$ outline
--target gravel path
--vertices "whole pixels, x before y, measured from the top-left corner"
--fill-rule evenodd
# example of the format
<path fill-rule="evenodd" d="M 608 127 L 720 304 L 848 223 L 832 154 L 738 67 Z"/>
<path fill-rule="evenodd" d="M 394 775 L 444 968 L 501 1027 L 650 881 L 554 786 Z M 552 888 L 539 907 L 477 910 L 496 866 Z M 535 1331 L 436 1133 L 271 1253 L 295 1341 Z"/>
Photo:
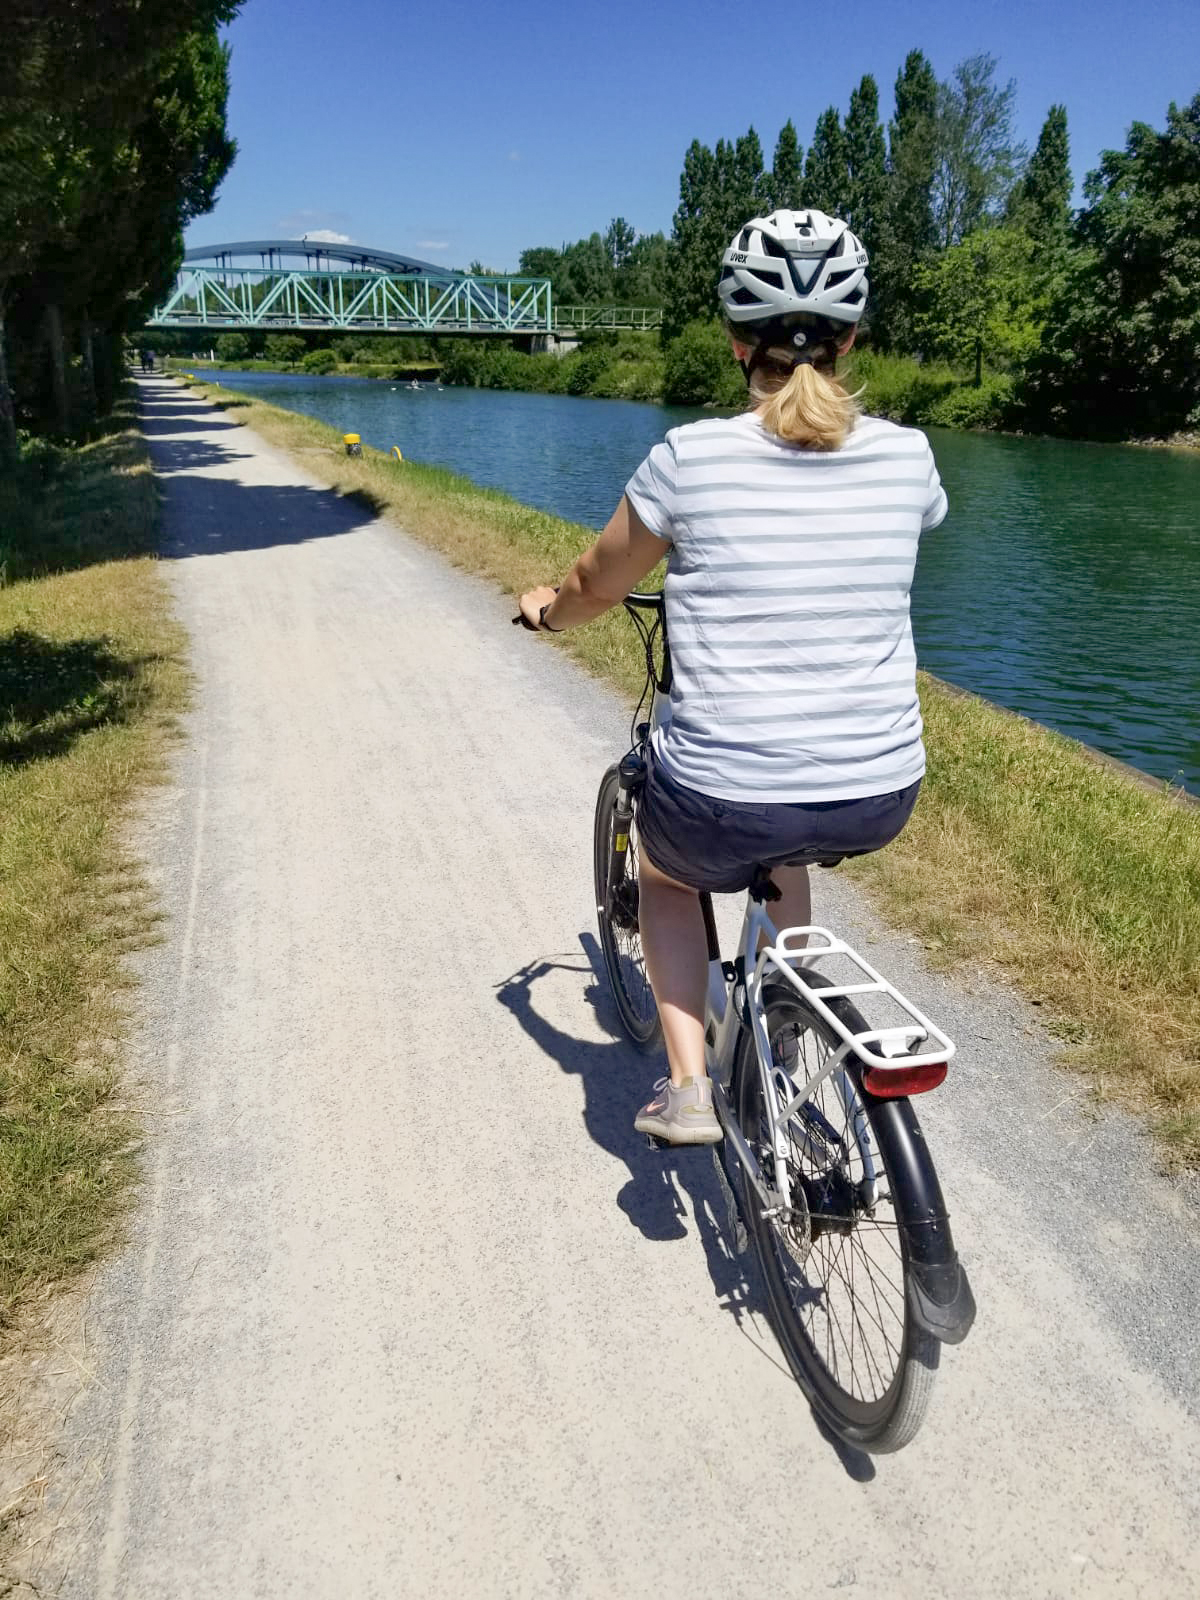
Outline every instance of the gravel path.
<path fill-rule="evenodd" d="M 623 744 L 623 708 L 558 654 L 510 628 L 505 600 L 326 490 L 235 422 L 167 382 L 143 382 L 147 431 L 164 488 L 167 568 L 193 647 L 198 693 L 170 784 L 149 801 L 143 847 L 169 917 L 165 944 L 145 957 L 134 1078 L 148 1114 L 147 1180 L 130 1248 L 100 1273 L 73 1346 L 42 1375 L 70 1399 L 29 1567 L 42 1593 L 102 1600 L 281 1600 L 285 1597 L 734 1596 L 1186 1596 L 1200 1592 L 1193 1537 L 1200 1506 L 1199 1227 L 1190 1195 L 1154 1176 L 1147 1143 L 1123 1117 L 1093 1118 L 1026 1009 L 1003 991 L 929 975 L 916 942 L 884 929 L 841 874 L 819 874 L 817 917 L 847 932 L 960 1041 L 948 1086 L 921 1106 L 980 1308 L 972 1338 L 945 1356 L 926 1429 L 909 1451 L 873 1462 L 832 1447 L 781 1367 L 755 1285 L 729 1250 L 707 1155 L 653 1156 L 629 1126 L 653 1069 L 614 1040 L 592 933 L 590 817 L 599 773 Z"/>

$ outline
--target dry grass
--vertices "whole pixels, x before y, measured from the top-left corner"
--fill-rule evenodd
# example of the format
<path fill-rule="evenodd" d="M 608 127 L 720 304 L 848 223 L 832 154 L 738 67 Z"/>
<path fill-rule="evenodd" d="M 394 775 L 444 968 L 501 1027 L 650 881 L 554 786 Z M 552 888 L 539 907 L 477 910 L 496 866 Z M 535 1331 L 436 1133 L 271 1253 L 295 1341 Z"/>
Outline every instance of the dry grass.
<path fill-rule="evenodd" d="M 8 581 L 0 587 L 0 1082 L 0 1329 L 11 1324 L 17 1309 L 91 1260 L 110 1238 L 133 1175 L 131 1123 L 113 1107 L 115 1053 L 123 1031 L 124 954 L 152 937 L 154 916 L 140 873 L 121 847 L 121 825 L 133 796 L 159 766 L 168 711 L 182 699 L 181 634 L 169 618 L 165 588 L 152 556 L 157 499 L 141 440 L 128 426 L 83 449 L 42 450 L 0 489 L 0 516 Z"/>
<path fill-rule="evenodd" d="M 923 676 L 921 686 L 930 768 L 915 817 L 895 846 L 852 866 L 894 920 L 919 932 L 937 960 L 991 962 L 1038 1005 L 1072 1065 L 1087 1074 L 1097 1094 L 1147 1114 L 1173 1164 L 1200 1166 L 1200 806 L 1099 763 L 1074 742 Z M 209 395 L 277 446 L 303 451 L 304 464 L 342 492 L 358 494 L 463 568 L 494 579 L 511 592 L 559 575 L 591 538 L 590 531 L 538 512 L 441 470 L 392 460 L 368 449 L 359 461 L 345 458 L 335 429 L 224 390 Z M 643 671 L 633 630 L 619 612 L 552 643 L 627 691 L 640 689 Z"/>

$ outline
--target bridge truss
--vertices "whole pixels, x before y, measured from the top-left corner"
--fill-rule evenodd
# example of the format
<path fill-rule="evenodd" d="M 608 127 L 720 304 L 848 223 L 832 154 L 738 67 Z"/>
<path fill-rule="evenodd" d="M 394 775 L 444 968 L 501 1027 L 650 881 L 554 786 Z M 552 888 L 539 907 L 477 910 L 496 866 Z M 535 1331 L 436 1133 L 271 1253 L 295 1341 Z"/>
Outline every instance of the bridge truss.
<path fill-rule="evenodd" d="M 273 331 L 344 330 L 354 332 L 445 334 L 547 334 L 554 330 L 550 280 L 539 279 L 431 276 L 423 274 L 184 265 L 170 296 L 149 321 L 152 327 L 210 328 L 216 331 L 255 329 Z"/>

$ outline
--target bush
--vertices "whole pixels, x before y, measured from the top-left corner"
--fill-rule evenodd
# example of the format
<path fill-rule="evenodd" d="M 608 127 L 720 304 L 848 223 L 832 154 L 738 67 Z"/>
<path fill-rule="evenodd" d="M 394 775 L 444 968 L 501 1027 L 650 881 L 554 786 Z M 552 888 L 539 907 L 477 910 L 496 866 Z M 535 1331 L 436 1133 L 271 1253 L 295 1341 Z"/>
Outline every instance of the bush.
<path fill-rule="evenodd" d="M 922 362 L 912 357 L 882 354 L 869 350 L 855 352 L 845 368 L 845 381 L 850 390 L 865 389 L 860 400 L 866 413 L 904 423 L 915 424 L 925 420 L 929 410 L 962 383 L 963 378 L 944 362 Z"/>
<path fill-rule="evenodd" d="M 920 420 L 927 425 L 964 429 L 1002 428 L 1012 418 L 1014 400 L 1014 383 L 1010 376 L 1002 374 L 986 375 L 981 386 L 967 385 L 958 387 L 925 408 Z"/>
<path fill-rule="evenodd" d="M 338 365 L 338 357 L 332 349 L 323 348 L 309 351 L 303 358 L 302 367 L 306 373 L 318 375 L 326 375 L 332 373 Z"/>
<path fill-rule="evenodd" d="M 667 345 L 664 356 L 663 398 L 669 404 L 740 407 L 745 402 L 745 383 L 731 352 L 727 335 L 716 320 L 692 321 Z"/>

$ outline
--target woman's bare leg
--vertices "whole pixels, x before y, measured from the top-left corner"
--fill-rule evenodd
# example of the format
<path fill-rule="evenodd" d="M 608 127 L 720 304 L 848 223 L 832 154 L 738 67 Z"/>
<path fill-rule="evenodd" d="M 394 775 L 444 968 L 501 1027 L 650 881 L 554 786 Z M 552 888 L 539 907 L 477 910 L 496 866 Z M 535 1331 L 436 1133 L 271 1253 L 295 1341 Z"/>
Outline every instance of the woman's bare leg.
<path fill-rule="evenodd" d="M 705 1077 L 704 1023 L 708 980 L 708 949 L 698 892 L 674 880 L 654 866 L 643 849 L 639 864 L 639 923 L 647 970 L 660 1014 L 672 1082 L 678 1087 L 686 1077 Z M 768 907 L 778 929 L 811 924 L 811 896 L 807 867 L 775 868 L 771 875 L 783 898 Z"/>
<path fill-rule="evenodd" d="M 679 1087 L 685 1078 L 706 1076 L 703 1029 L 707 994 L 708 962 L 707 941 L 697 892 L 665 875 L 650 862 L 643 849 L 639 863 L 639 923 L 646 966 L 662 1023 L 672 1083 Z"/>
<path fill-rule="evenodd" d="M 783 897 L 778 901 L 769 903 L 765 909 L 778 930 L 811 925 L 811 892 L 809 878 L 809 869 L 805 866 L 773 868 L 770 876 Z"/>

